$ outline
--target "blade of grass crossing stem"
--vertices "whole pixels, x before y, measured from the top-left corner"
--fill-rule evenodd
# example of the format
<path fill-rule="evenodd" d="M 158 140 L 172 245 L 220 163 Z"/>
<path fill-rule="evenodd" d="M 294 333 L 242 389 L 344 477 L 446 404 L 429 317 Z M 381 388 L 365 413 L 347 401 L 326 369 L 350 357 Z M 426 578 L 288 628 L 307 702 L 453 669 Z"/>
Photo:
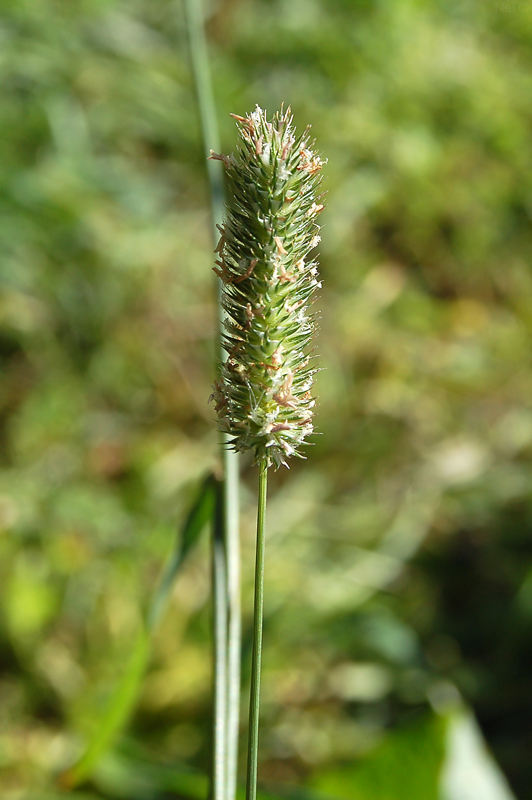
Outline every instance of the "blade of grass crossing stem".
<path fill-rule="evenodd" d="M 150 629 L 154 628 L 159 620 L 167 602 L 168 596 L 180 567 L 192 547 L 196 542 L 202 530 L 213 517 L 216 505 L 216 499 L 219 492 L 219 482 L 214 475 L 210 474 L 203 482 L 195 502 L 190 510 L 178 540 L 172 556 L 164 572 L 151 604 L 147 617 L 147 624 Z"/>
<path fill-rule="evenodd" d="M 89 776 L 102 756 L 112 745 L 126 724 L 138 699 L 151 649 L 151 635 L 166 608 L 171 588 L 183 562 L 207 523 L 213 518 L 216 497 L 220 492 L 219 483 L 213 475 L 209 475 L 202 483 L 195 501 L 177 538 L 175 548 L 159 584 L 144 622 L 137 635 L 129 662 L 114 691 L 107 707 L 99 717 L 97 728 L 84 753 L 77 763 L 61 776 L 59 780 L 62 786 L 72 788 L 78 785 Z"/>
<path fill-rule="evenodd" d="M 249 718 L 247 775 L 246 790 L 246 800 L 256 800 L 257 794 L 257 776 L 258 754 L 260 693 L 262 650 L 262 639 L 264 596 L 265 525 L 267 490 L 267 477 L 268 465 L 265 458 L 260 465 L 257 524 L 254 611 L 251 680 Z"/>
<path fill-rule="evenodd" d="M 223 774 L 225 783 L 221 795 L 218 787 L 211 789 L 215 796 L 228 800 L 233 800 L 236 796 L 240 686 L 241 619 L 240 610 L 240 552 L 238 516 L 238 491 L 239 475 L 237 454 L 228 448 L 228 436 L 221 436 L 221 453 L 224 477 L 223 500 L 223 537 L 226 575 L 224 579 L 228 610 L 226 619 L 227 633 L 225 637 L 215 636 L 215 679 L 222 680 L 222 673 L 216 666 L 224 658 L 226 662 L 224 690 L 226 694 L 225 704 L 215 706 L 220 713 L 225 707 L 225 717 L 223 721 L 215 717 L 213 724 L 213 750 L 215 758 L 223 752 L 227 761 L 222 771 L 213 764 L 213 776 Z M 214 244 L 218 237 L 216 225 L 222 223 L 224 194 L 223 169 L 220 162 L 209 159 L 211 149 L 219 152 L 219 138 L 201 0 L 185 0 L 185 8 L 191 61 L 197 96 L 210 189 Z M 224 311 L 218 302 L 220 311 L 217 350 L 219 362 L 223 361 L 226 355 L 221 343 L 221 335 Z M 222 597 L 219 588 L 213 585 L 213 593 L 216 598 Z M 214 581 L 221 574 L 218 568 L 213 568 Z M 223 747 L 218 741 L 219 736 L 224 736 L 226 740 Z M 218 279 L 218 295 L 221 295 L 221 281 Z M 222 654 L 218 649 L 223 645 L 225 649 Z M 217 686 L 214 697 L 222 688 Z"/>

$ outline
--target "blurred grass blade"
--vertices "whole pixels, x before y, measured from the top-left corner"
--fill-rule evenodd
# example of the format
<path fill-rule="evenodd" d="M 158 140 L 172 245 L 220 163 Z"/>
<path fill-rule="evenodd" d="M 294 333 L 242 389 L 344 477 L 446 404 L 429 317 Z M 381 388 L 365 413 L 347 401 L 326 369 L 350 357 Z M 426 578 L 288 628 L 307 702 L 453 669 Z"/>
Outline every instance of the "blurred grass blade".
<path fill-rule="evenodd" d="M 137 701 L 151 650 L 151 636 L 164 611 L 174 581 L 184 560 L 205 526 L 213 515 L 218 482 L 213 475 L 209 475 L 203 482 L 193 505 L 178 536 L 173 554 L 165 570 L 148 612 L 146 619 L 138 633 L 131 658 L 106 708 L 101 716 L 93 738 L 89 743 L 85 752 L 77 763 L 60 777 L 60 785 L 67 787 L 74 787 L 78 785 L 90 775 L 103 754 L 107 751 L 126 724 Z"/>
<path fill-rule="evenodd" d="M 74 787 L 78 785 L 90 775 L 96 764 L 123 728 L 127 721 L 136 702 L 142 682 L 150 651 L 150 644 L 149 631 L 143 627 L 139 632 L 134 647 L 132 656 L 124 674 L 114 692 L 107 708 L 102 715 L 94 736 L 80 760 L 67 772 L 61 776 L 60 783 L 66 787 Z"/>

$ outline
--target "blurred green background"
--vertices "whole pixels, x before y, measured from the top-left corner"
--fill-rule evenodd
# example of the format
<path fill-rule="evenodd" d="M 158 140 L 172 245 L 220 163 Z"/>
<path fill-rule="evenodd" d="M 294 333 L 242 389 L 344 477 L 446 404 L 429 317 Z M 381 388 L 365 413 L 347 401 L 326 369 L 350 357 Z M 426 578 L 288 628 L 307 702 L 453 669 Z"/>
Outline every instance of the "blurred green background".
<path fill-rule="evenodd" d="M 237 140 L 230 114 L 291 104 L 299 127 L 312 123 L 320 152 L 328 158 L 323 236 L 318 430 L 308 459 L 272 476 L 270 491 L 260 777 L 272 795 L 380 800 L 526 800 L 532 796 L 532 169 L 532 4 L 427 0 L 219 0 L 205 9 L 217 107 L 225 153 Z M 168 0 L 4 0 L 0 16 L 0 792 L 5 799 L 54 797 L 56 776 L 78 758 L 97 726 L 131 654 L 142 617 L 200 480 L 218 460 L 214 414 L 207 402 L 213 377 L 215 312 L 208 190 L 182 4 Z M 154 640 L 152 656 L 131 723 L 78 797 L 201 797 L 208 763 L 211 671 L 208 542 L 205 535 L 187 557 Z M 256 471 L 243 459 L 244 690 L 248 681 Z"/>

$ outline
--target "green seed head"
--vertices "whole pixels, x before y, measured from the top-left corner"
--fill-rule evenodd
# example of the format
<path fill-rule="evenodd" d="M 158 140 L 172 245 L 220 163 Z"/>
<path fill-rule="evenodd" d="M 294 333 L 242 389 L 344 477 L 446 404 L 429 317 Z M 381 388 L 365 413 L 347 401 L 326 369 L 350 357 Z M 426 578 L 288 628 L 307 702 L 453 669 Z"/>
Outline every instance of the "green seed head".
<path fill-rule="evenodd" d="M 296 137 L 290 110 L 277 112 L 271 121 L 267 121 L 266 113 L 258 107 L 246 118 L 235 115 L 241 140 L 236 155 L 222 156 L 213 153 L 211 158 L 223 160 L 230 191 L 226 218 L 216 250 L 219 256 L 215 270 L 223 284 L 222 303 L 226 313 L 223 343 L 227 356 L 212 395 L 218 414 L 221 429 L 231 435 L 231 443 L 236 451 L 252 450 L 256 461 L 281 466 L 291 454 L 302 457 L 298 448 L 313 430 L 312 416 L 315 403 L 310 390 L 316 370 L 310 366 L 309 348 L 313 338 L 315 322 L 309 311 L 315 290 L 321 286 L 317 277 L 317 264 L 310 254 L 320 240 L 317 217 L 322 208 L 318 194 L 322 161 L 313 151 L 308 129 Z"/>

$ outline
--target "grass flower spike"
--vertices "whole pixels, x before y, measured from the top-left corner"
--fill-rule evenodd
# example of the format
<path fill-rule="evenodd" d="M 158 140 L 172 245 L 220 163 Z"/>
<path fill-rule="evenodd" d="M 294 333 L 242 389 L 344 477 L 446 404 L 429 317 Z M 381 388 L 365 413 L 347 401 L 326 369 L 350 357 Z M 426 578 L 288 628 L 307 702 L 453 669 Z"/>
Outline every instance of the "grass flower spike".
<path fill-rule="evenodd" d="M 216 251 L 218 255 L 215 270 L 223 282 L 222 302 L 226 313 L 224 342 L 227 358 L 214 388 L 213 397 L 222 430 L 230 434 L 232 447 L 239 452 L 251 450 L 257 463 L 280 466 L 292 455 L 300 456 L 299 447 L 313 430 L 311 385 L 316 371 L 310 365 L 309 349 L 316 324 L 309 310 L 316 289 L 321 286 L 317 277 L 317 265 L 311 254 L 320 240 L 317 219 L 322 207 L 318 193 L 322 160 L 313 152 L 308 128 L 297 138 L 293 127 L 290 110 L 277 112 L 270 123 L 264 111 L 258 107 L 247 117 L 232 115 L 237 121 L 241 141 L 236 155 L 210 155 L 225 164 L 230 196 L 227 206 L 227 215 Z"/>

